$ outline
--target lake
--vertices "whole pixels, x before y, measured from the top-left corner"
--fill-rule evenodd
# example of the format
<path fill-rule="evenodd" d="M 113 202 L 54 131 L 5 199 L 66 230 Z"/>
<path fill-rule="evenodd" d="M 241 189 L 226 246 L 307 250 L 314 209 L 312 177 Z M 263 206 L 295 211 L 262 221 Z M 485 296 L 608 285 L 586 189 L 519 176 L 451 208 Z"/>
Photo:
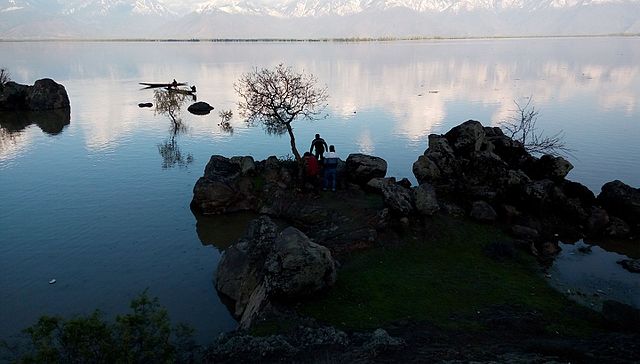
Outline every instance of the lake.
<path fill-rule="evenodd" d="M 233 84 L 244 73 L 256 67 L 271 67 L 280 63 L 314 74 L 330 95 L 326 119 L 312 122 L 300 121 L 293 125 L 301 152 L 319 132 L 344 160 L 349 153 L 361 152 L 386 158 L 390 176 L 414 178 L 410 166 L 426 148 L 429 133 L 444 133 L 464 120 L 475 119 L 489 126 L 514 116 L 515 102 L 530 101 L 540 112 L 538 126 L 550 135 L 563 131 L 575 168 L 567 177 L 585 184 L 597 194 L 602 184 L 617 178 L 634 187 L 640 187 L 640 37 L 591 38 L 403 41 L 387 42 L 257 42 L 235 43 L 187 42 L 30 42 L 0 43 L 0 67 L 8 68 L 14 81 L 29 84 L 48 76 L 66 87 L 72 105 L 69 125 L 56 124 L 56 119 L 20 128 L 0 125 L 0 339 L 15 334 L 44 314 L 84 314 L 98 308 L 111 317 L 127 310 L 131 298 L 146 289 L 167 307 L 173 321 L 191 323 L 198 331 L 198 340 L 205 341 L 237 325 L 215 293 L 213 278 L 222 247 L 240 235 L 247 216 L 196 221 L 189 208 L 193 188 L 211 155 L 252 155 L 257 159 L 291 154 L 287 137 L 266 135 L 260 127 L 247 127 L 238 115 Z M 173 78 L 197 86 L 198 99 L 216 107 L 209 116 L 194 116 L 183 110 L 181 116 L 185 129 L 175 134 L 169 116 L 138 107 L 139 102 L 154 102 L 152 90 L 141 90 L 140 82 L 170 82 Z M 233 135 L 220 128 L 219 110 L 233 110 Z M 159 151 L 167 144 L 183 158 L 166 160 Z"/>

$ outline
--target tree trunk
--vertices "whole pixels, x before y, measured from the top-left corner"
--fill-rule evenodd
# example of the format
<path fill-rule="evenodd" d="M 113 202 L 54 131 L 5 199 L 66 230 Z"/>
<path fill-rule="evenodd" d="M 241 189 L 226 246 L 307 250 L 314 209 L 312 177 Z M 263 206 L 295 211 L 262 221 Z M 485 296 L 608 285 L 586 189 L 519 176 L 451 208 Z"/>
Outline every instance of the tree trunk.
<path fill-rule="evenodd" d="M 289 135 L 290 136 L 290 140 L 292 151 L 296 159 L 299 163 L 302 159 L 296 147 L 295 141 L 295 137 L 289 122 L 285 124 Z"/>

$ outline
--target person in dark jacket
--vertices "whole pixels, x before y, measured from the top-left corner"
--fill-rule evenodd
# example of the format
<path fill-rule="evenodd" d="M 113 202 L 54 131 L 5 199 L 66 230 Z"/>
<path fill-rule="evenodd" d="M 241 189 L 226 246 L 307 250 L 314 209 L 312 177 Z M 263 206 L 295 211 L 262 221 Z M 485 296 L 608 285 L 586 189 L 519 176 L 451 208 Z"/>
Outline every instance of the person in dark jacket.
<path fill-rule="evenodd" d="M 328 150 L 326 141 L 320 137 L 320 134 L 316 134 L 314 140 L 312 141 L 311 146 L 309 152 L 312 154 L 315 148 L 315 157 L 320 161 L 321 161 L 325 158 L 323 157 L 325 150 Z"/>

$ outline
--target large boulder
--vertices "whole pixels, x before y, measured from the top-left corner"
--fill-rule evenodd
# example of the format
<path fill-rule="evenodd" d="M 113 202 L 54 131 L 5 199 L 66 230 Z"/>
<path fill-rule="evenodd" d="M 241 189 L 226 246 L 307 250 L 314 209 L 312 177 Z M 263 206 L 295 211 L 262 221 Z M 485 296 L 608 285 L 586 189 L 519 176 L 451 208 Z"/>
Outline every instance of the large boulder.
<path fill-rule="evenodd" d="M 263 216 L 250 222 L 243 238 L 230 246 L 223 253 L 217 268 L 215 286 L 218 291 L 234 301 L 234 309 L 232 313 L 237 317 L 241 317 L 253 293 L 259 285 L 264 272 L 263 266 L 267 255 L 271 250 L 277 234 L 277 227 L 269 217 Z"/>
<path fill-rule="evenodd" d="M 438 211 L 440 207 L 437 199 L 436 192 L 433 186 L 427 183 L 423 183 L 413 189 L 414 197 L 414 201 L 415 207 L 418 212 L 423 215 L 432 215 Z"/>
<path fill-rule="evenodd" d="M 550 179 L 556 181 L 562 181 L 573 168 L 573 165 L 561 156 L 543 155 L 540 159 L 534 160 L 526 166 L 526 171 L 529 176 L 534 179 Z"/>
<path fill-rule="evenodd" d="M 485 132 L 484 128 L 480 122 L 473 120 L 469 120 L 453 128 L 444 135 L 453 149 L 457 153 L 467 155 L 481 150 L 483 145 L 485 142 Z"/>
<path fill-rule="evenodd" d="M 266 309 L 271 307 L 273 300 L 296 299 L 311 295 L 327 288 L 334 284 L 336 277 L 336 264 L 327 248 L 314 243 L 302 232 L 292 227 L 287 228 L 277 235 L 277 226 L 268 216 L 262 216 L 250 223 L 245 236 L 225 250 L 218 265 L 216 276 L 216 290 L 233 301 L 232 314 L 240 319 L 241 327 L 249 328 L 254 320 Z"/>
<path fill-rule="evenodd" d="M 43 110 L 61 109 L 70 107 L 69 99 L 66 90 L 63 85 L 57 83 L 51 79 L 46 78 L 44 79 L 37 80 L 31 90 L 27 100 L 29 109 L 34 111 Z"/>
<path fill-rule="evenodd" d="M 256 163 L 251 156 L 239 156 L 228 158 L 218 155 L 213 155 L 205 167 L 204 175 L 196 183 L 193 190 L 194 195 L 191 203 L 192 209 L 205 214 L 216 214 L 239 211 L 250 210 L 258 211 L 264 198 L 276 196 L 276 192 L 269 189 L 276 188 L 287 189 L 292 181 L 293 172 L 275 157 Z"/>
<path fill-rule="evenodd" d="M 346 172 L 350 180 L 361 185 L 366 185 L 372 178 L 381 177 L 385 177 L 387 170 L 387 162 L 381 158 L 357 153 L 355 154 L 350 154 L 346 161 Z"/>
<path fill-rule="evenodd" d="M 411 189 L 403 187 L 395 183 L 382 184 L 382 192 L 385 205 L 396 214 L 405 216 L 410 214 L 413 209 L 413 201 Z"/>
<path fill-rule="evenodd" d="M 417 161 L 413 163 L 412 169 L 413 173 L 417 180 L 419 184 L 428 182 L 432 183 L 440 178 L 441 173 L 439 168 L 434 161 L 425 155 L 419 156 Z"/>
<path fill-rule="evenodd" d="M 473 219 L 484 222 L 494 222 L 497 218 L 497 214 L 491 205 L 484 201 L 475 201 L 472 205 L 471 212 L 470 210 L 470 215 Z"/>
<path fill-rule="evenodd" d="M 28 96 L 31 86 L 23 85 L 19 84 L 15 82 L 7 82 L 4 86 L 0 91 L 0 110 L 28 110 L 27 96 Z"/>
<path fill-rule="evenodd" d="M 12 82 L 6 83 L 0 92 L 0 110 L 17 110 L 34 111 L 49 110 L 69 108 L 70 104 L 68 96 L 65 88 L 51 79 L 45 78 L 36 81 L 33 86 L 23 85 Z"/>
<path fill-rule="evenodd" d="M 609 214 L 622 219 L 631 225 L 631 227 L 637 231 L 640 229 L 640 189 L 629 186 L 618 180 L 609 182 L 602 186 L 601 192 L 597 198 L 598 202 L 606 209 Z"/>
<path fill-rule="evenodd" d="M 336 279 L 336 266 L 329 250 L 325 247 L 312 242 L 306 235 L 296 228 L 288 227 L 278 235 L 271 251 L 265 262 L 265 272 L 264 281 L 266 290 L 270 296 L 281 298 L 296 298 L 311 295 L 333 285 Z"/>

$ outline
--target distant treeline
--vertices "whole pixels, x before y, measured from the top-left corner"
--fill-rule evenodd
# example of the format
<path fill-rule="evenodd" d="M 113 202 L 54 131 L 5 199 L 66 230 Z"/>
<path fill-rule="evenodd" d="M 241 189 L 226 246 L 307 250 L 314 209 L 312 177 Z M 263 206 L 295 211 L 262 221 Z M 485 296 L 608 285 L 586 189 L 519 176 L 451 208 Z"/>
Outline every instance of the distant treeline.
<path fill-rule="evenodd" d="M 163 39 L 130 38 L 96 39 L 69 39 L 65 38 L 55 39 L 26 39 L 22 40 L 4 39 L 0 39 L 0 42 L 217 42 L 221 43 L 230 42 L 374 42 L 397 41 L 428 40 L 462 40 L 485 39 L 518 39 L 541 38 L 579 38 L 602 37 L 639 37 L 640 33 L 614 33 L 610 34 L 584 35 L 543 35 L 509 36 L 418 36 L 396 37 L 391 36 L 375 37 L 357 37 L 335 38 L 207 38 L 175 39 L 171 38 Z"/>

